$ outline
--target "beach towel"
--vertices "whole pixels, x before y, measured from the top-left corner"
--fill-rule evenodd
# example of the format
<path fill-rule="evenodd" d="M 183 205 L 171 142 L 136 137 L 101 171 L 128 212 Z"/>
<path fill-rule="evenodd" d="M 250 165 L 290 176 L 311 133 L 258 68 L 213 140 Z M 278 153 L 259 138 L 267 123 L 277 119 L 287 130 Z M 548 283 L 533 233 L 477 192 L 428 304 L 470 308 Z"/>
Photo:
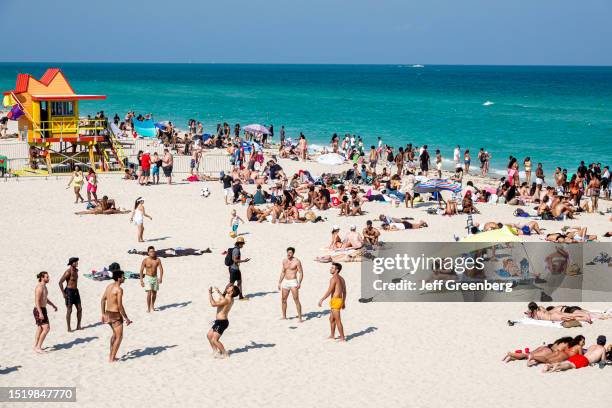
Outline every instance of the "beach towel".
<path fill-rule="evenodd" d="M 175 248 L 169 248 L 156 250 L 157 256 L 161 258 L 179 257 L 186 256 L 200 256 L 205 253 L 211 253 L 212 251 L 208 248 L 204 250 L 195 249 L 191 248 L 184 248 L 179 247 Z M 130 254 L 135 254 L 144 256 L 148 255 L 147 251 L 138 251 L 134 249 L 127 252 Z"/>
<path fill-rule="evenodd" d="M 513 325 L 527 325 L 544 327 L 557 328 L 563 328 L 562 322 L 558 321 L 554 321 L 538 320 L 524 317 L 520 319 L 512 321 Z"/>

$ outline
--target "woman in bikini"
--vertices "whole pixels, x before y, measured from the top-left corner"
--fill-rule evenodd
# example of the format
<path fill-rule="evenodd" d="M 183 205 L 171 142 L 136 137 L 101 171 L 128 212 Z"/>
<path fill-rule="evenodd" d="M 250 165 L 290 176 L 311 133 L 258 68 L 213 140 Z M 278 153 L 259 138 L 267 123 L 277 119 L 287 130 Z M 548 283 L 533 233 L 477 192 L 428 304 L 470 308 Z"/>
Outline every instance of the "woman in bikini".
<path fill-rule="evenodd" d="M 567 347 L 559 347 L 551 353 L 544 353 L 544 355 L 531 355 L 528 361 L 528 366 L 532 366 L 541 363 L 550 364 L 559 363 L 566 360 L 574 355 L 583 353 L 583 347 L 585 343 L 585 339 L 583 335 L 578 335 L 571 340 L 571 341 L 567 343 Z"/>
<path fill-rule="evenodd" d="M 84 183 L 84 177 L 81 168 L 77 165 L 69 181 L 68 185 L 65 189 L 72 187 L 75 194 L 75 203 L 78 203 L 79 199 L 84 203 L 84 199 L 81 194 L 80 191 Z"/>
<path fill-rule="evenodd" d="M 513 352 L 509 352 L 503 357 L 502 361 L 507 363 L 511 361 L 522 360 L 528 359 L 528 364 L 534 360 L 534 357 L 541 360 L 549 357 L 553 353 L 560 350 L 561 351 L 567 349 L 568 345 L 574 338 L 568 336 L 567 337 L 563 337 L 556 340 L 552 344 L 548 344 L 537 347 L 535 350 L 527 353 L 522 350 L 518 350 Z M 535 364 L 537 364 L 536 360 Z"/>

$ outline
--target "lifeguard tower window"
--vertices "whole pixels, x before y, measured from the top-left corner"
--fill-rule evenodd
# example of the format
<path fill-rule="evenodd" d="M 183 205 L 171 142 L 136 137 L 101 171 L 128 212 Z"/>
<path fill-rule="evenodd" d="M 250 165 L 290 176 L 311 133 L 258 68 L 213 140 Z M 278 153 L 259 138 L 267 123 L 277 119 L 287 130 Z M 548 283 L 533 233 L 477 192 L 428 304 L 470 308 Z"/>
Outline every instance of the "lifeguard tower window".
<path fill-rule="evenodd" d="M 70 102 L 51 102 L 51 116 L 74 116 L 74 106 L 73 102 L 69 101 Z"/>

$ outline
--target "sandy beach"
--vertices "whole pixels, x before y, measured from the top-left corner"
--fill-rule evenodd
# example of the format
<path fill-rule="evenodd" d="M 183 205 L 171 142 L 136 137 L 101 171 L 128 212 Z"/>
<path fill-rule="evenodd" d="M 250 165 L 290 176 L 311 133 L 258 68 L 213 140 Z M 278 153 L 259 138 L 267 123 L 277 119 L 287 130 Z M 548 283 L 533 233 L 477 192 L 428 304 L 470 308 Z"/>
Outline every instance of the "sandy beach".
<path fill-rule="evenodd" d="M 224 406 L 317 406 L 329 404 L 379 404 L 389 406 L 462 406 L 485 407 L 502 402 L 514 406 L 605 406 L 606 390 L 612 370 L 591 368 L 543 376 L 538 368 L 527 368 L 524 363 L 502 364 L 501 359 L 507 351 L 549 342 L 564 335 L 584 334 L 589 345 L 599 333 L 612 335 L 612 321 L 599 321 L 581 328 L 562 329 L 528 326 L 508 327 L 506 320 L 521 318 L 525 303 L 360 303 L 360 264 L 345 263 L 342 272 L 349 288 L 343 319 L 348 342 L 329 341 L 328 307 L 319 308 L 316 304 L 328 285 L 330 265 L 314 262 L 314 257 L 326 254 L 332 224 L 339 224 L 343 235 L 354 222 L 360 231 L 367 221 L 381 213 L 427 220 L 429 229 L 381 233 L 383 241 L 453 241 L 453 233 L 463 237 L 466 216 L 445 217 L 427 214 L 423 205 L 410 209 L 379 203 L 366 203 L 366 216 L 339 218 L 337 209 L 324 212 L 327 222 L 284 225 L 248 222 L 238 230 L 247 241 L 242 254 L 253 259 L 241 269 L 249 302 L 236 302 L 230 318 L 231 324 L 222 339 L 231 354 L 228 360 L 213 359 L 206 337 L 215 314 L 208 301 L 208 286 L 224 287 L 228 276 L 221 252 L 232 246 L 229 222 L 232 207 L 245 219 L 245 205 L 225 206 L 220 182 L 163 184 L 144 187 L 112 175 L 99 176 L 99 194 L 108 194 L 122 207 L 131 208 L 136 197 L 143 196 L 152 221 L 145 220 L 145 243 L 136 243 L 136 230 L 128 215 L 73 215 L 84 206 L 73 204 L 73 193 L 66 189 L 67 177 L 2 180 L 0 259 L 5 275 L 0 291 L 4 311 L 0 373 L 2 386 L 77 386 L 79 407 L 98 407 L 101 401 L 122 408 L 145 402 L 148 406 L 200 405 L 206 401 Z M 107 364 L 110 329 L 100 322 L 100 298 L 107 283 L 80 278 L 79 283 L 84 312 L 82 331 L 66 333 L 65 309 L 57 283 L 70 256 L 80 257 L 80 275 L 118 261 L 124 270 L 137 272 L 143 257 L 127 253 L 130 249 L 144 250 L 148 247 L 212 249 L 204 255 L 162 259 L 165 271 L 154 314 L 146 314 L 145 293 L 135 278 L 124 283 L 124 307 L 134 323 L 126 327 L 118 364 Z M 297 323 L 293 301 L 289 298 L 288 321 L 280 320 L 280 295 L 276 288 L 287 246 L 294 246 L 306 273 L 300 294 L 305 322 Z M 50 352 L 42 356 L 31 351 L 35 326 L 32 317 L 35 276 L 41 269 L 50 272 L 49 298 L 59 306 L 59 312 L 48 311 L 52 328 L 45 343 Z M 482 214 L 474 216 L 476 221 L 516 222 L 511 205 L 478 204 Z M 590 232 L 600 236 L 611 228 L 608 217 L 593 213 L 561 224 L 588 226 Z M 280 160 L 288 175 L 303 167 L 318 175 L 330 168 L 319 164 Z M 540 221 L 547 230 L 557 230 L 562 222 Z M 580 305 L 597 310 L 612 306 L 612 302 Z M 200 196 L 200 188 L 207 186 L 213 194 L 206 198 Z M 543 240 L 536 235 L 525 238 L 531 241 Z M 603 200 L 602 211 L 611 204 Z"/>

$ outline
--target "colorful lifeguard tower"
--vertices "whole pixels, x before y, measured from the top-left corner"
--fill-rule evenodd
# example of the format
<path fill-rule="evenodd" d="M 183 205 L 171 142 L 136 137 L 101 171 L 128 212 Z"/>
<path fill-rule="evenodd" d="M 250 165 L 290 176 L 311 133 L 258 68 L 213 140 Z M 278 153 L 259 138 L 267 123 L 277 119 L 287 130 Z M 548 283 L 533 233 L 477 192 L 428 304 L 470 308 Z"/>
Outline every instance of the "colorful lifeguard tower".
<path fill-rule="evenodd" d="M 123 170 L 125 166 L 125 157 L 121 146 L 107 120 L 98 118 L 79 118 L 79 100 L 102 100 L 107 98 L 103 95 L 84 95 L 76 94 L 61 70 L 57 68 L 49 68 L 39 80 L 28 74 L 18 74 L 15 89 L 4 93 L 25 113 L 18 119 L 19 137 L 29 145 L 31 168 L 37 168 L 38 158 L 44 158 L 47 174 L 64 171 L 75 165 L 100 171 Z"/>

